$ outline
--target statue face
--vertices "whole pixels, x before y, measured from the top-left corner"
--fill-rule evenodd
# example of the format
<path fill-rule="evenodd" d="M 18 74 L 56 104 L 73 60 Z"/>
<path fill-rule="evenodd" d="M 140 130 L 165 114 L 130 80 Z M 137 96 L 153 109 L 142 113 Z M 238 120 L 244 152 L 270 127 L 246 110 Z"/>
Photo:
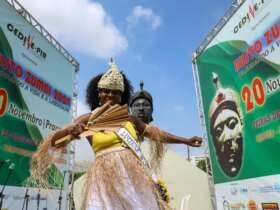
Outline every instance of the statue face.
<path fill-rule="evenodd" d="M 152 113 L 153 111 L 152 106 L 148 100 L 144 98 L 138 98 L 140 99 L 136 99 L 131 106 L 131 111 L 133 116 L 135 116 L 142 120 L 142 121 L 146 123 L 150 123 L 152 119 Z"/>
<path fill-rule="evenodd" d="M 214 130 L 212 133 L 218 159 L 219 162 L 223 170 L 228 176 L 232 177 L 236 176 L 240 169 L 241 165 L 243 149 L 242 134 L 242 126 L 241 121 L 238 115 L 235 111 L 228 109 L 223 109 L 219 114 L 214 122 L 214 127 L 213 125 Z"/>

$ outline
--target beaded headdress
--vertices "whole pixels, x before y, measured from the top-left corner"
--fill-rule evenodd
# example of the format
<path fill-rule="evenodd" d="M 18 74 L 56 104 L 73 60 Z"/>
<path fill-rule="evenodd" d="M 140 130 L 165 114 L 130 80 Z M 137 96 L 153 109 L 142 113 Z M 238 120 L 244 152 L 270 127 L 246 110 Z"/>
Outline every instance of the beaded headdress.
<path fill-rule="evenodd" d="M 115 90 L 119 90 L 122 92 L 124 92 L 124 84 L 123 77 L 118 68 L 118 67 L 112 58 L 111 61 L 109 64 L 109 69 L 103 75 L 99 81 L 98 84 L 98 88 L 105 89 Z"/>

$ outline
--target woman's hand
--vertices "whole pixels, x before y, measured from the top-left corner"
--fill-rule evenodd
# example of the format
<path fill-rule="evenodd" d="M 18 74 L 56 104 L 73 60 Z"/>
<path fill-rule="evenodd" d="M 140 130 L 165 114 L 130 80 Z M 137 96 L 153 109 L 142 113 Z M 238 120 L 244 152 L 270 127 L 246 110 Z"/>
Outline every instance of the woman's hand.
<path fill-rule="evenodd" d="M 79 135 L 84 131 L 90 117 L 91 113 L 87 113 L 87 114 L 82 115 L 76 119 L 74 121 L 70 126 L 66 127 L 67 133 L 67 134 L 71 136 L 72 139 L 80 139 L 80 137 Z"/>
<path fill-rule="evenodd" d="M 85 129 L 85 127 L 88 121 L 89 117 L 91 113 L 87 113 L 79 117 L 70 125 L 66 127 L 55 132 L 55 134 L 53 135 L 51 143 L 53 147 L 62 147 L 69 143 L 69 142 L 74 139 L 78 139 L 81 137 L 79 136 Z M 55 142 L 59 139 L 66 137 L 67 136 L 68 136 L 66 141 L 63 141 L 60 143 Z"/>
<path fill-rule="evenodd" d="M 85 124 L 77 122 L 76 122 L 60 130 L 55 133 L 52 139 L 52 146 L 58 148 L 66 146 L 66 145 L 74 139 L 80 139 L 80 137 L 79 135 L 83 132 L 85 128 Z"/>
<path fill-rule="evenodd" d="M 194 147 L 200 147 L 202 143 L 202 138 L 197 136 L 194 136 L 190 138 L 189 139 L 186 143 L 188 145 Z"/>
<path fill-rule="evenodd" d="M 68 127 L 67 126 L 67 131 L 68 135 L 70 135 L 72 139 L 80 139 L 80 136 L 79 135 L 85 130 L 85 126 L 87 126 L 83 123 L 77 122 L 78 123 L 74 123 Z"/>

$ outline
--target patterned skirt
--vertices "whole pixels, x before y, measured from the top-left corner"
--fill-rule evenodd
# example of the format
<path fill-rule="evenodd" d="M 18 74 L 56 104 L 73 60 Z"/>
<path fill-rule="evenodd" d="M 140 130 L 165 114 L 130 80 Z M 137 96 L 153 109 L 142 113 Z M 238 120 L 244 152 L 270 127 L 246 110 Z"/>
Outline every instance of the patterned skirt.
<path fill-rule="evenodd" d="M 98 153 L 94 162 L 87 174 L 87 178 L 84 195 L 86 195 L 82 207 L 83 210 L 158 210 L 169 209 L 168 205 L 161 199 L 156 189 L 156 187 L 153 181 L 147 173 L 141 162 L 133 153 L 130 149 L 121 147 L 106 150 Z"/>

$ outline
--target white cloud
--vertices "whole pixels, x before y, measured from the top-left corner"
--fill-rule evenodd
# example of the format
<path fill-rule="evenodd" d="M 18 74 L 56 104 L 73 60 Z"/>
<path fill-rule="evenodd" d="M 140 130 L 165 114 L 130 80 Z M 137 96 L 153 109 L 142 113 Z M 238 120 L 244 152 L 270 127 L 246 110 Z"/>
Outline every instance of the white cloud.
<path fill-rule="evenodd" d="M 113 23 L 110 17 L 106 12 L 101 4 L 97 2 L 86 0 L 49 0 L 43 1 L 35 0 L 22 0 L 22 5 L 60 42 L 66 47 L 94 57 L 102 58 L 106 58 L 117 55 L 126 49 L 128 45 L 126 38 L 122 35 L 118 29 Z"/>
<path fill-rule="evenodd" d="M 131 13 L 127 18 L 128 23 L 132 25 L 134 25 L 138 23 L 141 19 L 146 21 L 150 23 L 152 28 L 152 29 L 156 29 L 161 25 L 161 21 L 160 16 L 159 16 L 156 14 L 154 12 L 151 8 L 145 8 L 139 5 L 134 7 Z"/>

